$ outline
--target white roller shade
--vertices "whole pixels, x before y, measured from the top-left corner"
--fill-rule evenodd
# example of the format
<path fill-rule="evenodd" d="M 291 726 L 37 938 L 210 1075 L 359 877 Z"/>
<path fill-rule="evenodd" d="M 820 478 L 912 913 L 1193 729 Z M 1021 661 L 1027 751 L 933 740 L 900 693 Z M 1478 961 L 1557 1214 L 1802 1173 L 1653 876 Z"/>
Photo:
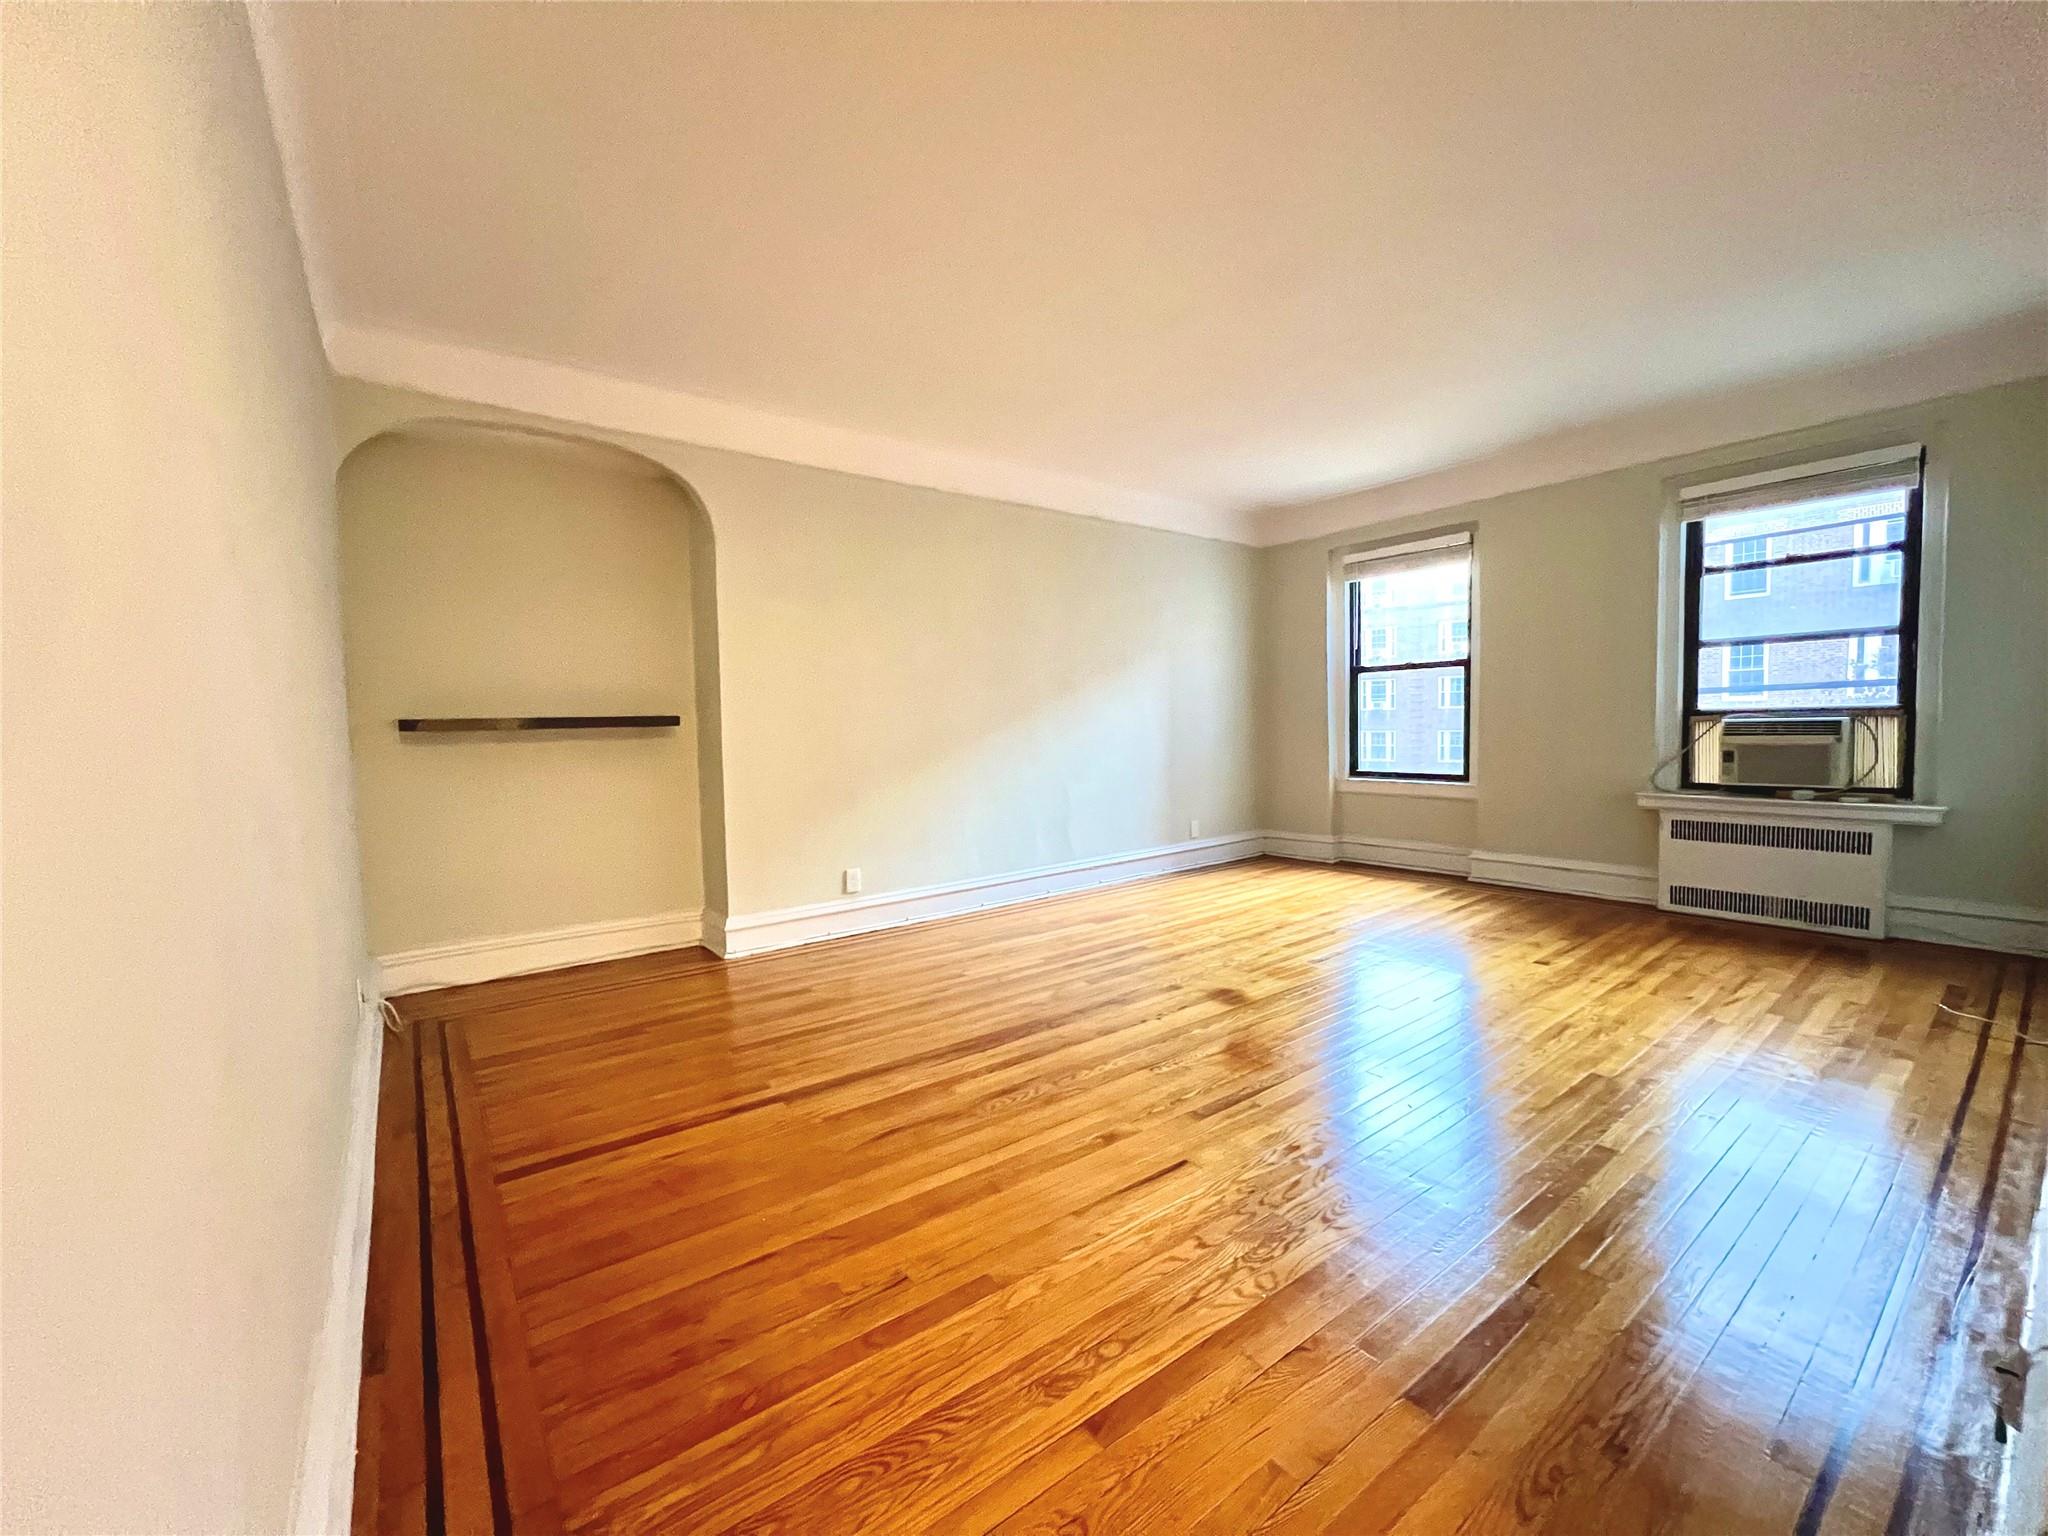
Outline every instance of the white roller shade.
<path fill-rule="evenodd" d="M 1416 540 L 1406 541 L 1350 553 L 1343 557 L 1344 575 L 1351 580 L 1389 575 L 1463 559 L 1469 556 L 1472 539 L 1469 530 Z"/>
<path fill-rule="evenodd" d="M 1699 484 L 1679 490 L 1683 518 L 1688 521 L 1715 515 L 1841 495 L 1912 488 L 1921 480 L 1922 446 L 1915 443 L 1850 456 Z"/>

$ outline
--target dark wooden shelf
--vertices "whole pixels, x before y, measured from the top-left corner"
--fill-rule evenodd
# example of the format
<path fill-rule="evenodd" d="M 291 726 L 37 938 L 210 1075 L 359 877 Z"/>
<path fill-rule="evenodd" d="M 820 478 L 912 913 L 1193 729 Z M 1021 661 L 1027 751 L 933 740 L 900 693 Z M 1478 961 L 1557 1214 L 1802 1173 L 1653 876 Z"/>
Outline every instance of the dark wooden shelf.
<path fill-rule="evenodd" d="M 544 731 L 571 731 L 672 728 L 680 725 L 681 717 L 676 714 L 637 715 L 498 717 L 443 717 L 401 718 L 395 723 L 401 733 L 470 733 Z"/>

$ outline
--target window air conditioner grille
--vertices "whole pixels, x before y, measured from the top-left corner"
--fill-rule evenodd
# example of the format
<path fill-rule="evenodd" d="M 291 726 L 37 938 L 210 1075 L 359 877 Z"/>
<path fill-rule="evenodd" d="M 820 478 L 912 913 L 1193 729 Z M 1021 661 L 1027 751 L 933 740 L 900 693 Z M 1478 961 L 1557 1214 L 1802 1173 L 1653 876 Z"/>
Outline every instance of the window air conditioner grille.
<path fill-rule="evenodd" d="M 1683 885 L 1672 885 L 1667 888 L 1670 905 L 1732 915 L 1770 919 L 1826 928 L 1868 931 L 1872 928 L 1872 910 L 1866 906 Z"/>
<path fill-rule="evenodd" d="M 1868 856 L 1874 855 L 1875 837 L 1869 830 L 1773 823 L 1708 820 L 1672 817 L 1668 823 L 1668 836 L 1673 840 L 1764 847 Z"/>
<path fill-rule="evenodd" d="M 1845 723 L 1840 717 L 1820 718 L 1796 717 L 1776 718 L 1736 717 L 1723 721 L 1724 734 L 1729 737 L 1762 738 L 1777 736 L 1809 737 L 1814 736 L 1841 737 Z"/>

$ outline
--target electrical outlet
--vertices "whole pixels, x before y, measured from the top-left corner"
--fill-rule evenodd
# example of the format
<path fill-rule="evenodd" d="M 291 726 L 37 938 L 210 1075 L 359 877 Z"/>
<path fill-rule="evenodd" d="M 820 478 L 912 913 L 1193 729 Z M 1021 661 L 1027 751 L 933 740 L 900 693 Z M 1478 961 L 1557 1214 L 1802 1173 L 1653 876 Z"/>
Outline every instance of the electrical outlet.
<path fill-rule="evenodd" d="M 1188 835 L 1190 839 L 1199 838 L 1200 834 L 1200 820 L 1191 818 L 1188 824 Z"/>
<path fill-rule="evenodd" d="M 850 895 L 859 894 L 862 889 L 862 873 L 860 867 L 848 867 L 843 872 L 843 893 Z"/>

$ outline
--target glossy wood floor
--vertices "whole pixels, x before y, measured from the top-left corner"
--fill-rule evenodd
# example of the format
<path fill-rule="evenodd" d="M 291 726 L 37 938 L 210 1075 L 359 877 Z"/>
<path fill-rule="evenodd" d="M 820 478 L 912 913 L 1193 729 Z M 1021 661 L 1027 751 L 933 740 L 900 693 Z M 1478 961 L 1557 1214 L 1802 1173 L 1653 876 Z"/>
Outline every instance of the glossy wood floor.
<path fill-rule="evenodd" d="M 407 999 L 416 1045 L 387 1051 L 357 1496 L 358 1530 L 868 1533 L 1886 1533 L 1985 1531 L 1999 1476 L 2001 1421 L 2017 1414 L 2025 1236 L 2042 1175 L 2048 1054 L 2014 1042 L 2019 1023 L 2045 1034 L 2043 965 L 1932 946 L 1850 944 L 1437 879 L 1261 861 L 725 965 L 696 950 Z"/>

